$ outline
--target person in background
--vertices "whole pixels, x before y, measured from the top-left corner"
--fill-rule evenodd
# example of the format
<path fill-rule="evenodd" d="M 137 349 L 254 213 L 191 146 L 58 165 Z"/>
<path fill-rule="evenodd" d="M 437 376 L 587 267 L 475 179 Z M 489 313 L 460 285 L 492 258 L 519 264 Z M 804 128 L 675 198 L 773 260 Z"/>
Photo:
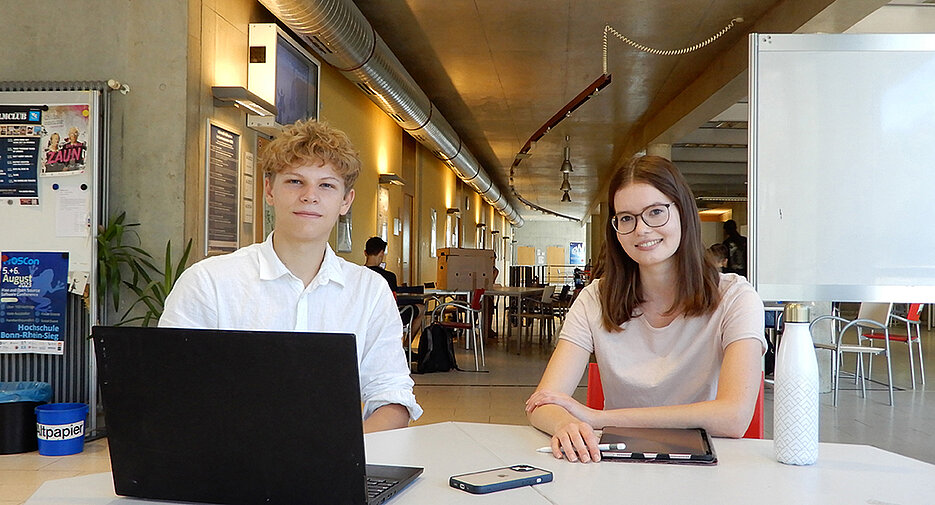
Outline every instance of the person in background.
<path fill-rule="evenodd" d="M 421 297 L 403 296 L 397 296 L 398 286 L 396 275 L 384 268 L 387 243 L 381 237 L 373 236 L 365 244 L 365 266 L 383 277 L 386 281 L 397 300 L 399 310 L 407 306 L 411 307 L 411 312 L 399 312 L 404 324 L 409 322 L 411 316 L 412 323 L 410 329 L 411 335 L 418 335 L 421 330 L 424 308 Z"/>
<path fill-rule="evenodd" d="M 356 196 L 353 187 L 361 168 L 358 154 L 344 133 L 317 121 L 298 122 L 283 129 L 282 133 L 259 152 L 258 165 L 264 174 L 265 201 L 275 209 L 276 226 L 265 242 L 247 246 L 229 254 L 204 259 L 184 271 L 167 298 L 159 326 L 172 327 L 353 333 L 356 337 L 364 432 L 370 432 L 403 427 L 423 413 L 415 398 L 407 361 L 400 343 L 402 326 L 395 302 L 386 282 L 368 269 L 346 261 L 335 254 L 327 242 L 340 215 L 346 214 Z"/>
<path fill-rule="evenodd" d="M 739 234 L 736 221 L 732 220 L 724 222 L 723 229 L 726 237 L 722 244 L 728 247 L 728 262 L 726 268 L 725 273 L 735 273 L 744 277 L 747 275 L 747 238 Z"/>
<path fill-rule="evenodd" d="M 721 274 L 705 254 L 695 200 L 683 176 L 669 160 L 654 155 L 633 158 L 613 175 L 607 188 L 611 219 L 606 223 L 601 275 L 583 289 L 568 312 L 555 349 L 535 393 L 526 402 L 527 417 L 535 427 L 552 435 L 551 446 L 554 457 L 583 462 L 600 461 L 599 440 L 594 431 L 607 426 L 684 428 L 702 427 L 714 436 L 741 437 L 751 420 L 760 385 L 761 357 L 766 347 L 763 329 L 764 305 L 751 285 L 738 275 Z M 571 398 L 593 353 L 599 366 L 605 400 L 605 410 L 594 410 Z"/>
<path fill-rule="evenodd" d="M 573 279 L 574 289 L 577 290 L 583 289 L 585 283 L 583 270 L 579 268 L 574 268 L 573 273 Z"/>
<path fill-rule="evenodd" d="M 729 251 L 727 246 L 722 243 L 715 243 L 708 250 L 708 252 L 711 256 L 713 261 L 721 273 L 727 273 L 725 269 L 727 268 Z"/>
<path fill-rule="evenodd" d="M 364 251 L 365 257 L 365 266 L 383 277 L 389 285 L 391 291 L 395 294 L 397 290 L 397 278 L 395 274 L 385 269 L 385 255 L 387 244 L 382 238 L 375 236 L 367 240 Z"/>

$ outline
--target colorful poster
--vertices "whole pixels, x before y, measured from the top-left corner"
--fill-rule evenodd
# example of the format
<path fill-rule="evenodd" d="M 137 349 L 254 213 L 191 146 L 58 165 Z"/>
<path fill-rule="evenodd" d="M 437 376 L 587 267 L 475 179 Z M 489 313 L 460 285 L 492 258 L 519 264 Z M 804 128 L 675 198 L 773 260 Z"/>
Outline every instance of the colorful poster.
<path fill-rule="evenodd" d="M 67 298 L 68 252 L 2 252 L 0 266 L 0 353 L 20 353 L 63 354 Z"/>
<path fill-rule="evenodd" d="M 585 255 L 584 244 L 581 242 L 570 242 L 569 253 L 569 264 L 574 265 L 581 265 L 585 264 Z"/>
<path fill-rule="evenodd" d="M 39 162 L 43 115 L 42 107 L 23 105 L 0 105 L 0 197 L 22 198 L 30 201 L 38 197 L 38 185 L 37 172 Z"/>
<path fill-rule="evenodd" d="M 84 172 L 85 168 L 88 142 L 89 104 L 78 105 L 51 105 L 44 114 L 42 144 L 43 149 L 41 175 L 67 175 Z"/>

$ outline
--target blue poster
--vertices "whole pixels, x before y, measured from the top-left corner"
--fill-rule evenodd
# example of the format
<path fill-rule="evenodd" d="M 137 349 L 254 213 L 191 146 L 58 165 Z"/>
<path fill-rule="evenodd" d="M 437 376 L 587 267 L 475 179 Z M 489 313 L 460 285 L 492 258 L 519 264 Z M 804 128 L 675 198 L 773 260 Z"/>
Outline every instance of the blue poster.
<path fill-rule="evenodd" d="M 64 335 L 67 301 L 68 252 L 2 252 L 0 266 L 0 353 L 20 353 L 63 354 Z"/>
<path fill-rule="evenodd" d="M 581 265 L 585 264 L 585 255 L 584 244 L 581 242 L 570 242 L 569 255 L 569 264 L 574 265 Z"/>

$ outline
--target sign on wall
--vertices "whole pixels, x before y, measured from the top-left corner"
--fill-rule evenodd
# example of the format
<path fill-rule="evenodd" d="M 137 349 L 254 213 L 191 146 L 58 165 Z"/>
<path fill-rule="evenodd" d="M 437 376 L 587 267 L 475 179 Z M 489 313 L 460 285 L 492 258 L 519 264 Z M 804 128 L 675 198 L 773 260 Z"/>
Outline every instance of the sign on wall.
<path fill-rule="evenodd" d="M 67 301 L 68 252 L 2 252 L 0 266 L 0 353 L 20 353 L 63 354 L 63 347 Z"/>
<path fill-rule="evenodd" d="M 234 252 L 237 248 L 239 239 L 238 198 L 240 135 L 209 121 L 206 159 L 206 254 Z"/>
<path fill-rule="evenodd" d="M 585 253 L 584 246 L 583 242 L 569 242 L 569 264 L 574 265 L 581 265 L 585 264 Z"/>
<path fill-rule="evenodd" d="M 44 107 L 25 105 L 0 105 L 0 197 L 10 197 L 28 199 L 38 199 L 38 175 L 39 155 L 42 130 L 42 115 Z"/>

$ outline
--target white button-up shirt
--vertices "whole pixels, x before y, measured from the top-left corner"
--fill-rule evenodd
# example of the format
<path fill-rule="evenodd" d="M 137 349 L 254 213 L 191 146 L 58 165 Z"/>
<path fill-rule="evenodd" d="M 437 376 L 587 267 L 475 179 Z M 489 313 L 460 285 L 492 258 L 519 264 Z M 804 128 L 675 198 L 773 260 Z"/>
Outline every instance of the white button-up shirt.
<path fill-rule="evenodd" d="M 413 385 L 401 343 L 402 325 L 395 301 L 385 279 L 367 268 L 350 263 L 339 257 L 327 246 L 319 272 L 307 286 L 284 265 L 272 248 L 272 233 L 265 242 L 248 246 L 226 255 L 206 258 L 185 270 L 167 298 L 159 326 L 221 329 L 352 333 L 356 336 L 361 398 L 364 405 L 363 417 L 367 418 L 379 407 L 389 404 L 405 405 L 414 421 L 423 413 L 412 391 Z"/>

